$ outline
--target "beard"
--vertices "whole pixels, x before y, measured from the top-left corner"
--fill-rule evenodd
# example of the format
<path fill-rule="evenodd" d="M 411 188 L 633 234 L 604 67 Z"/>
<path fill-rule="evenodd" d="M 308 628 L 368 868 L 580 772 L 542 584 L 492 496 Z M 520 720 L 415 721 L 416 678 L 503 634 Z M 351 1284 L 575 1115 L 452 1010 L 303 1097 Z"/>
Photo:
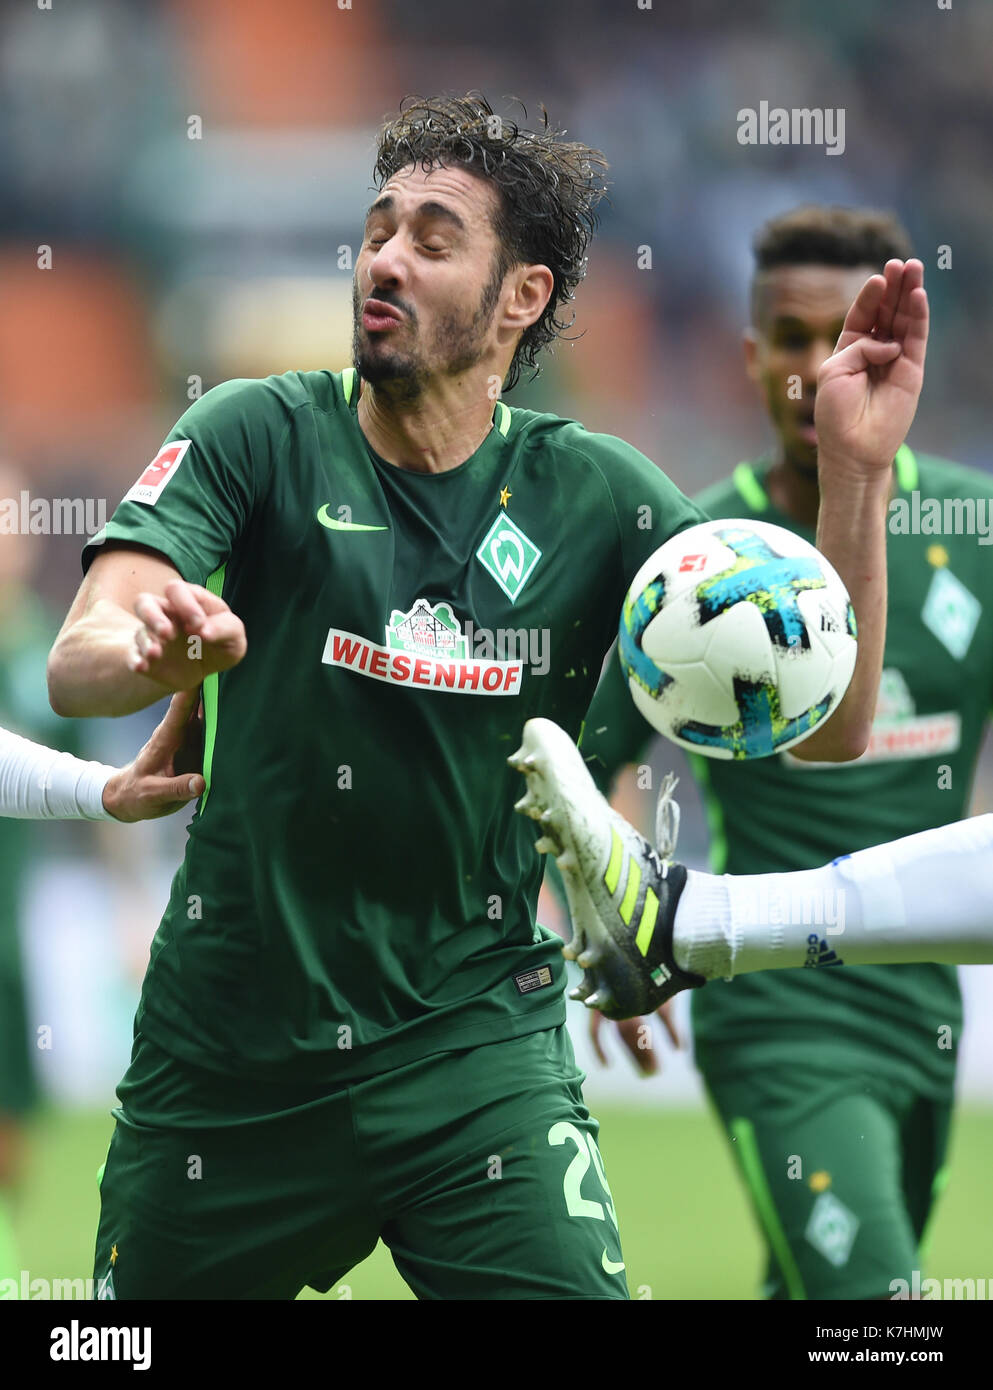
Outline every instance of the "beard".
<path fill-rule="evenodd" d="M 475 366 L 485 354 L 484 335 L 491 322 L 506 271 L 498 258 L 474 312 L 455 305 L 438 321 L 427 344 L 418 342 L 418 317 L 410 307 L 384 295 L 375 296 L 405 313 L 403 324 L 380 341 L 380 335 L 367 333 L 361 322 L 363 298 L 355 281 L 353 285 L 353 361 L 361 377 L 397 403 L 410 404 L 423 394 L 433 376 L 458 376 Z M 397 332 L 409 334 L 413 341 L 409 346 L 397 347 L 390 339 Z"/>

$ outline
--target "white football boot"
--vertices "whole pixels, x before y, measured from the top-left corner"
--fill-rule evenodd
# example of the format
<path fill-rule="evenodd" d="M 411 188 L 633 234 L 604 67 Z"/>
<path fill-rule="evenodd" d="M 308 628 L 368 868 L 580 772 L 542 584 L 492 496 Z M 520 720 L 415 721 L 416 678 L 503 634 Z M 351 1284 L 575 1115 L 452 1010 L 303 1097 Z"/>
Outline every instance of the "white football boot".
<path fill-rule="evenodd" d="M 596 787 L 574 742 L 556 723 L 539 717 L 525 723 L 521 748 L 507 760 L 526 777 L 527 792 L 514 808 L 537 821 L 543 831 L 535 847 L 542 853 L 553 853 L 563 876 L 574 933 L 563 954 L 584 968 L 583 982 L 569 994 L 614 1020 L 647 1015 L 676 993 L 705 984 L 704 977 L 681 970 L 673 958 L 672 939 L 676 907 L 686 879 L 686 869 L 671 860 L 678 823 L 678 807 L 670 796 L 676 780 L 668 777 L 660 795 L 656 837 L 664 840 L 662 857 L 636 829 L 610 807 Z"/>

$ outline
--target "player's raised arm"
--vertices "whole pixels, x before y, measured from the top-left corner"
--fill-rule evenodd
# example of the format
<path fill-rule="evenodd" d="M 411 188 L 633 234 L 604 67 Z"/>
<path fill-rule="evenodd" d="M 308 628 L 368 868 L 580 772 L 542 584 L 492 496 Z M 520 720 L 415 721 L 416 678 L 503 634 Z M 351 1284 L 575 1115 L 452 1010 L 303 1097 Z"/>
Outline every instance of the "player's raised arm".
<path fill-rule="evenodd" d="M 165 691 L 190 690 L 199 686 L 207 675 L 227 669 L 240 661 L 246 650 L 244 626 L 223 600 L 202 587 L 185 582 L 170 561 L 148 549 L 130 546 L 110 546 L 93 561 L 48 658 L 48 682 L 51 707 L 63 717 L 118 716 L 138 711 L 160 699 Z"/>
<path fill-rule="evenodd" d="M 817 546 L 835 567 L 849 591 L 857 619 L 859 646 L 855 671 L 846 696 L 831 720 L 792 751 L 797 757 L 812 760 L 846 761 L 858 757 L 868 744 L 883 662 L 887 605 L 886 520 L 894 457 L 912 422 L 922 386 L 928 327 L 928 305 L 921 261 L 889 261 L 883 274 L 869 277 L 849 311 L 834 353 L 820 368 L 815 407 L 820 495 Z"/>

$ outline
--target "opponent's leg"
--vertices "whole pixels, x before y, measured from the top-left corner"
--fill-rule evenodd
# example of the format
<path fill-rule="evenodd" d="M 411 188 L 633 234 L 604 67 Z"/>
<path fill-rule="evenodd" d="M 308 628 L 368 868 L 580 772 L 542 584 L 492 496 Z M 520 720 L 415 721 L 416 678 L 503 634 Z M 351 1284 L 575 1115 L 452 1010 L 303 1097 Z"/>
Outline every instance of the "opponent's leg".
<path fill-rule="evenodd" d="M 993 962 L 993 815 L 983 815 L 854 853 L 819 869 L 788 873 L 719 877 L 690 873 L 675 925 L 676 957 L 700 973 L 732 976 L 755 970 L 803 965 L 810 956 L 811 935 L 850 965 L 905 963 L 923 961 L 964 964 Z M 696 920 L 703 915 L 718 922 L 723 943 L 712 943 L 713 930 L 706 931 L 706 941 L 697 933 Z"/>
<path fill-rule="evenodd" d="M 572 740 L 550 720 L 528 721 L 522 747 L 509 761 L 526 776 L 528 790 L 516 808 L 542 823 L 539 851 L 555 851 L 569 897 L 575 934 L 565 953 L 577 959 L 587 973 L 575 995 L 613 1019 L 646 1014 L 678 991 L 752 970 L 823 964 L 880 964 L 921 961 L 993 963 L 993 816 L 989 815 L 928 831 L 848 856 L 822 869 L 782 874 L 719 877 L 687 871 L 653 849 L 646 839 L 611 809 L 594 785 Z"/>

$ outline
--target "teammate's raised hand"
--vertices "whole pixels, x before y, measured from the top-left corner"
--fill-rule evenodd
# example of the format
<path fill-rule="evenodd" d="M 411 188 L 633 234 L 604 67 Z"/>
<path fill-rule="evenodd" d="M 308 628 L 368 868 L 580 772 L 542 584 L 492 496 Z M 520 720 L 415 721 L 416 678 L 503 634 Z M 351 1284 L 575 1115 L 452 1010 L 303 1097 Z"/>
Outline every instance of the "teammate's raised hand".
<path fill-rule="evenodd" d="M 888 469 L 913 420 L 922 385 L 929 321 L 928 299 L 923 287 L 923 264 L 918 260 L 890 260 L 881 275 L 870 276 L 849 311 L 833 355 L 825 361 L 818 374 L 815 409 L 819 459 L 830 466 L 844 460 L 870 472 Z"/>
<path fill-rule="evenodd" d="M 134 647 L 128 658 L 128 669 L 147 676 L 172 691 L 184 691 L 199 686 L 207 675 L 226 670 L 239 663 L 248 649 L 244 625 L 223 599 L 200 586 L 177 579 L 167 583 L 161 596 L 147 592 L 138 594 L 133 609 L 142 622 L 135 634 Z"/>

